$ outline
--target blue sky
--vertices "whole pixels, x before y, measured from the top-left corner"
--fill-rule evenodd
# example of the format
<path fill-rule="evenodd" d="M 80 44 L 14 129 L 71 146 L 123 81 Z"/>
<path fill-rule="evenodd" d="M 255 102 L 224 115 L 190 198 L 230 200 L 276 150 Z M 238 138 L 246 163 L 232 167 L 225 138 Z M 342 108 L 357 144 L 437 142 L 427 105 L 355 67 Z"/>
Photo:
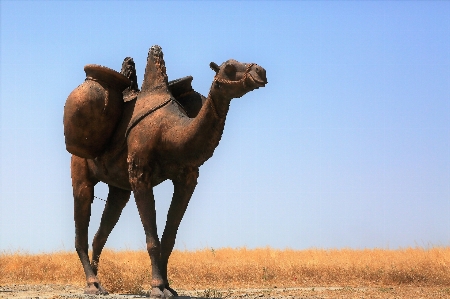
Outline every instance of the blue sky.
<path fill-rule="evenodd" d="M 119 70 L 124 57 L 131 56 L 136 63 L 139 87 L 142 81 L 148 49 L 156 43 L 163 48 L 169 80 L 192 74 L 194 88 L 206 96 L 213 78 L 209 63 L 213 61 L 219 64 L 231 58 L 244 62 L 254 62 L 266 68 L 269 85 L 232 101 L 223 137 L 213 157 L 201 167 L 199 181 L 178 233 L 176 248 L 181 250 L 214 247 L 335 248 L 394 248 L 414 246 L 450 246 L 450 2 L 369 2 L 223 1 L 178 2 L 112 1 L 1 1 L 0 220 L 0 251 L 17 250 L 44 252 L 63 249 L 74 250 L 73 202 L 70 175 L 70 155 L 65 150 L 62 120 L 64 103 L 70 92 L 85 80 L 84 65 L 93 63 Z M 145 236 L 132 198 L 105 246 L 118 249 L 145 249 Z M 155 189 L 158 231 L 162 231 L 172 192 L 172 183 L 165 182 Z M 90 241 L 98 227 L 104 202 L 96 199 L 93 204 L 90 232 Z M 107 186 L 101 182 L 95 189 L 95 196 L 106 198 Z"/>

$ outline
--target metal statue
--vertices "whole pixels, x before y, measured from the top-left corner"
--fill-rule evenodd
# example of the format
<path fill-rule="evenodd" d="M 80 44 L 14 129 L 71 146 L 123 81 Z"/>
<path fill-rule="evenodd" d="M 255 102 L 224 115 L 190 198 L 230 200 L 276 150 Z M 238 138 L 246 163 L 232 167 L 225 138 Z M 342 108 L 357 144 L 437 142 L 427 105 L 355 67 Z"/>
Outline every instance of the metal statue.
<path fill-rule="evenodd" d="M 178 228 L 196 186 L 200 166 L 211 157 L 221 138 L 231 100 L 267 84 L 266 71 L 255 63 L 242 63 L 231 59 L 219 65 L 212 62 L 210 66 L 215 74 L 208 96 L 204 97 L 191 88 L 192 76 L 168 82 L 162 50 L 159 46 L 152 46 L 149 51 L 142 89 L 138 90 L 134 61 L 128 57 L 123 62 L 121 74 L 109 69 L 98 66 L 86 66 L 87 80 L 69 95 L 64 112 L 64 128 L 67 150 L 73 154 L 71 160 L 71 173 L 74 198 L 75 246 L 85 272 L 87 283 L 85 294 L 107 294 L 97 276 L 100 255 L 108 237 L 133 192 L 145 234 L 148 253 L 151 261 L 152 273 L 150 296 L 154 298 L 168 298 L 178 295 L 170 286 L 167 275 L 168 260 L 173 249 Z M 174 191 L 163 235 L 160 241 L 157 234 L 153 187 L 168 179 L 173 182 Z M 108 184 L 109 192 L 100 225 L 92 244 L 93 255 L 90 261 L 88 254 L 88 228 L 94 194 L 94 186 L 100 181 Z"/>

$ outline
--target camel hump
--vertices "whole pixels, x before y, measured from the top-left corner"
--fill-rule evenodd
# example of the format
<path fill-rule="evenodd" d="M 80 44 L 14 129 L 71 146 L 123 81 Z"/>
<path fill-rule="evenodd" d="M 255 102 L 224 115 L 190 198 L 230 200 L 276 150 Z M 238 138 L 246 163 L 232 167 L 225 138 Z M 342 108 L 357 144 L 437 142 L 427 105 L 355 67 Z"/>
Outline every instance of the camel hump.
<path fill-rule="evenodd" d="M 153 45 L 149 50 L 143 81 L 141 89 L 141 94 L 146 93 L 153 93 L 157 89 L 167 89 L 168 80 L 162 48 L 157 45 Z"/>
<path fill-rule="evenodd" d="M 65 141 L 67 151 L 77 156 L 84 158 L 95 158 L 103 152 L 117 125 L 121 117 L 123 104 L 122 91 L 130 86 L 131 82 L 128 78 L 113 70 L 99 65 L 87 65 L 84 69 L 86 73 L 86 80 L 71 92 L 66 101 L 64 108 L 64 114 L 63 118 Z"/>

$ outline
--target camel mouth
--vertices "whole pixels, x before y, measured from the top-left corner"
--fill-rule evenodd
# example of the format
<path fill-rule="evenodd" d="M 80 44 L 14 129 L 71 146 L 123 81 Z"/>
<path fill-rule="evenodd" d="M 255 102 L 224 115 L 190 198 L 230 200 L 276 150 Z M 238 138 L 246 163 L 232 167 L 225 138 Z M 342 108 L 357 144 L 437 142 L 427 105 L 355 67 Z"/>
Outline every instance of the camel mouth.
<path fill-rule="evenodd" d="M 256 86 L 256 88 L 262 87 L 266 87 L 265 86 L 268 82 L 266 78 L 262 78 L 257 74 L 255 74 L 249 73 L 251 80 Z"/>
<path fill-rule="evenodd" d="M 256 86 L 255 88 L 263 87 L 268 83 L 266 75 L 266 70 L 260 66 L 252 63 L 248 67 L 250 68 L 248 74 L 251 79 Z"/>

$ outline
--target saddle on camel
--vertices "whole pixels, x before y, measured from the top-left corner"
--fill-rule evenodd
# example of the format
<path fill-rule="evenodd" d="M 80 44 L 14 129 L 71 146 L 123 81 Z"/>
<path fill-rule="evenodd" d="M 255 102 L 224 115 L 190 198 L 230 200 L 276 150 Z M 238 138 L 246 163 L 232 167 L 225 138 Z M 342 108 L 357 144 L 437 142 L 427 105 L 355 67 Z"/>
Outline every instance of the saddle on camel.
<path fill-rule="evenodd" d="M 84 67 L 86 75 L 85 81 L 71 92 L 65 103 L 63 120 L 66 150 L 70 153 L 80 157 L 92 159 L 98 156 L 104 151 L 122 116 L 124 103 L 136 101 L 140 91 L 138 87 L 135 65 L 132 58 L 126 57 L 123 62 L 122 69 L 120 73 L 110 68 L 94 64 L 89 64 Z M 162 85 L 159 89 L 145 90 L 146 100 L 138 102 L 138 106 L 134 106 L 134 116 L 129 125 L 131 129 L 138 121 L 167 103 L 171 100 L 176 100 L 185 111 L 190 111 L 189 116 L 194 117 L 194 109 L 198 111 L 201 106 L 201 95 L 193 90 L 191 84 L 193 77 L 188 76 L 168 82 L 166 88 Z M 156 68 L 147 71 L 157 72 Z"/>

